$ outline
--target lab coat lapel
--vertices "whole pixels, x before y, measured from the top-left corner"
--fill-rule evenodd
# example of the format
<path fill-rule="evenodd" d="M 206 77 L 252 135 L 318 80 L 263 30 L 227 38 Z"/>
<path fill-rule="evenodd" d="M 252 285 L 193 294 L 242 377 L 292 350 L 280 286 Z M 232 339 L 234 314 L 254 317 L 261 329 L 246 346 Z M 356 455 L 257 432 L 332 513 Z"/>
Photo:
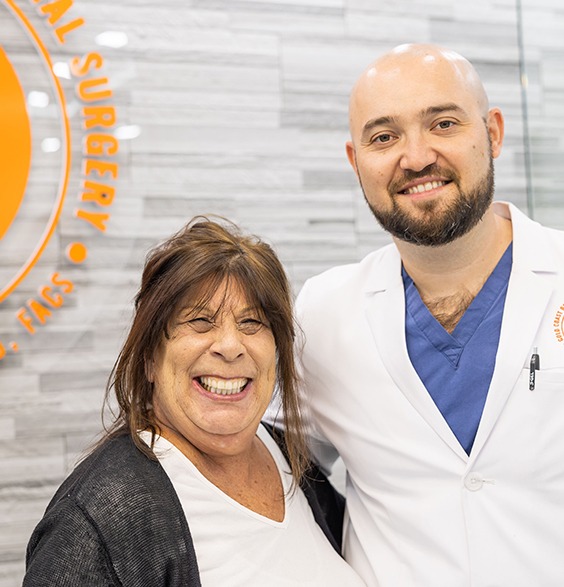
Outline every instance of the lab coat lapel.
<path fill-rule="evenodd" d="M 378 268 L 378 274 L 374 275 L 366 290 L 366 315 L 377 349 L 387 371 L 398 388 L 406 397 L 411 404 L 447 445 L 465 462 L 468 457 L 430 396 L 413 367 L 408 355 L 405 338 L 405 300 L 403 284 L 401 276 L 401 260 L 395 247 L 390 249 L 383 261 L 385 266 Z"/>
<path fill-rule="evenodd" d="M 513 227 L 513 266 L 507 294 L 495 368 L 479 428 L 471 454 L 471 460 L 475 459 L 490 435 L 523 369 L 528 366 L 532 351 L 533 343 L 554 288 L 546 276 L 557 271 L 556 262 L 541 227 L 527 218 L 513 206 L 510 206 Z"/>

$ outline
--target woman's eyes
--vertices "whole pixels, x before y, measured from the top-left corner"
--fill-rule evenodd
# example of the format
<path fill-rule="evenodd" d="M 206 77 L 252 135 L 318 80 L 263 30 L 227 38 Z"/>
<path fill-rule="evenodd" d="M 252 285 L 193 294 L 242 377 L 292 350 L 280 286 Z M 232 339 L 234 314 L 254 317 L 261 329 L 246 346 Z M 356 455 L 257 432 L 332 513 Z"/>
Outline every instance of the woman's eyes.
<path fill-rule="evenodd" d="M 205 317 L 197 317 L 187 320 L 186 322 L 196 333 L 205 333 L 210 331 L 216 326 L 216 322 L 213 319 Z M 265 325 L 262 321 L 256 318 L 246 318 L 237 322 L 237 327 L 239 331 L 245 334 L 255 334 Z"/>
<path fill-rule="evenodd" d="M 198 318 L 193 318 L 187 321 L 187 322 L 196 332 L 201 333 L 209 332 L 215 325 L 213 321 L 209 318 L 201 317 L 196 317 Z"/>
<path fill-rule="evenodd" d="M 263 322 L 257 319 L 252 318 L 248 318 L 238 322 L 238 329 L 245 334 L 255 334 L 264 326 Z"/>

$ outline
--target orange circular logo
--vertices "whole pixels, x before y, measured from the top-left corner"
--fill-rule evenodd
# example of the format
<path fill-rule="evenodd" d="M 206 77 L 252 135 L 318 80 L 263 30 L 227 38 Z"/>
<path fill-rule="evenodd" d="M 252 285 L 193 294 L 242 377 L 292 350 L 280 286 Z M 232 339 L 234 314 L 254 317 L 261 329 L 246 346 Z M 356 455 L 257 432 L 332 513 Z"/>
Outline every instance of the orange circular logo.
<path fill-rule="evenodd" d="M 27 42 L 38 57 L 34 65 L 40 64 L 40 74 L 23 59 L 21 50 L 12 61 L 6 49 L 0 46 L 0 98 L 3 106 L 0 112 L 0 126 L 4 138 L 0 143 L 0 170 L 3 183 L 3 210 L 0 216 L 0 246 L 3 251 L 9 251 L 10 262 L 7 270 L 0 275 L 0 303 L 4 300 L 20 283 L 38 261 L 55 230 L 62 208 L 67 187 L 70 164 L 70 136 L 68 119 L 66 113 L 64 94 L 58 79 L 54 74 L 50 56 L 40 38 L 24 13 L 10 0 L 6 1 L 20 27 L 18 42 Z M 56 185 L 47 180 L 43 187 L 39 183 L 44 168 L 50 169 L 57 168 Z M 37 234 L 36 239 L 30 239 L 30 234 Z"/>
<path fill-rule="evenodd" d="M 116 110 L 111 102 L 113 95 L 108 79 L 104 74 L 104 57 L 95 51 L 71 57 L 69 61 L 53 63 L 50 53 L 32 23 L 38 20 L 51 30 L 57 43 L 63 45 L 69 36 L 81 31 L 85 21 L 74 14 L 72 2 L 47 2 L 36 6 L 16 5 L 14 0 L 0 1 L 0 25 L 7 41 L 0 41 L 0 133 L 0 170 L 3 182 L 0 218 L 0 305 L 10 297 L 16 308 L 10 323 L 8 314 L 0 315 L 0 326 L 7 329 L 0 336 L 0 361 L 10 352 L 20 352 L 19 332 L 26 336 L 33 335 L 56 316 L 75 287 L 72 281 L 59 270 L 62 237 L 57 229 L 61 223 L 74 223 L 74 234 L 89 236 L 106 232 L 116 188 L 119 168 L 117 160 L 119 145 Z M 74 168 L 73 185 L 77 190 L 69 208 L 66 204 L 71 168 L 71 133 L 63 86 L 68 90 L 71 83 L 73 92 L 72 100 L 73 116 L 80 120 L 82 163 Z M 63 254 L 73 264 L 83 263 L 89 254 L 84 242 L 67 242 Z M 35 292 L 20 286 L 34 268 L 33 275 L 28 280 Z"/>

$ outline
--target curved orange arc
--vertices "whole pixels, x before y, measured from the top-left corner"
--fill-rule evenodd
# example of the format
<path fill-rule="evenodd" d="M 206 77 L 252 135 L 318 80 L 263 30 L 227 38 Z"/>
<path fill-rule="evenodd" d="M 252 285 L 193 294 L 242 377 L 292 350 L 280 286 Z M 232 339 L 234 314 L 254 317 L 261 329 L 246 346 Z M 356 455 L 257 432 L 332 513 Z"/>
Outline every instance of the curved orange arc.
<path fill-rule="evenodd" d="M 31 162 L 31 127 L 26 107 L 25 96 L 15 72 L 2 47 L 0 47 L 0 102 L 1 106 L 0 111 L 0 175 L 3 184 L 1 201 L 0 220 L 0 241 L 7 232 L 14 220 L 24 198 Z"/>
<path fill-rule="evenodd" d="M 70 124 L 66 112 L 66 103 L 63 91 L 58 79 L 53 73 L 52 63 L 48 52 L 31 24 L 13 0 L 4 0 L 25 26 L 28 32 L 34 40 L 48 67 L 61 106 L 63 133 L 65 141 L 64 167 L 59 191 L 55 205 L 47 226 L 37 246 L 23 266 L 10 282 L 0 291 L 0 303 L 19 285 L 35 264 L 43 252 L 55 230 L 61 213 L 68 185 L 71 159 L 71 145 Z"/>

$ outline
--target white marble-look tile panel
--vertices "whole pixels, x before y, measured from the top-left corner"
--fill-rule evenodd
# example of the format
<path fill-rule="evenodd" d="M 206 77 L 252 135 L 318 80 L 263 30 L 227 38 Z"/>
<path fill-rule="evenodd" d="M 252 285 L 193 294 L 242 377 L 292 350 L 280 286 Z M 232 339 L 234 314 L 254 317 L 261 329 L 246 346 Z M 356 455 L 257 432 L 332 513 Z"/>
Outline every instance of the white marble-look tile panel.
<path fill-rule="evenodd" d="M 167 113 L 162 118 L 173 121 L 178 113 L 182 114 L 186 111 L 216 110 L 222 112 L 234 110 L 239 112 L 266 113 L 279 112 L 281 105 L 281 97 L 277 83 L 273 88 L 266 83 L 261 93 L 256 87 L 252 89 L 245 88 L 240 82 L 233 82 L 229 90 L 211 92 L 203 88 L 199 89 L 188 89 L 180 90 L 173 88 L 165 91 L 151 88 L 137 89 L 130 93 L 131 105 L 128 111 L 133 118 L 140 121 L 147 116 L 159 116 L 161 111 Z M 218 121 L 220 126 L 231 122 L 226 115 L 226 120 Z M 237 70 L 230 72 L 231 77 L 237 77 Z"/>
<path fill-rule="evenodd" d="M 261 158 L 266 156 L 275 157 L 282 166 L 286 157 L 291 156 L 295 151 L 298 138 L 298 131 L 290 129 L 278 129 L 275 133 L 271 129 L 253 128 L 242 128 L 224 127 L 223 124 L 202 129 L 180 124 L 174 125 L 161 120 L 160 124 L 150 124 L 143 127 L 143 132 L 136 141 L 137 152 L 187 154 L 199 157 L 203 155 L 222 155 L 218 161 L 222 166 L 229 165 L 228 157 L 232 157 L 234 162 L 238 165 L 242 157 L 247 157 L 254 165 Z M 135 168 L 132 173 L 132 178 L 135 179 Z M 210 156 L 209 161 L 214 161 Z"/>
<path fill-rule="evenodd" d="M 88 2 L 80 4 L 80 14 L 90 26 L 102 27 L 108 30 L 124 31 L 128 34 L 132 29 L 148 37 L 153 30 L 148 27 L 148 23 L 158 28 L 158 35 L 164 37 L 170 29 L 179 29 L 186 32 L 195 29 L 226 29 L 229 25 L 229 17 L 224 9 L 206 9 L 206 2 L 199 7 L 191 6 L 191 2 L 145 2 L 133 0 L 129 2 L 121 0 L 118 2 Z"/>
<path fill-rule="evenodd" d="M 136 90 L 165 92 L 165 97 L 168 92 L 193 92 L 206 92 L 211 95 L 242 92 L 251 94 L 255 93 L 260 94 L 277 91 L 280 86 L 280 73 L 276 67 L 221 64 L 208 64 L 172 61 L 164 64 L 159 59 L 151 60 L 140 58 L 131 63 L 133 79 L 127 86 L 133 97 Z"/>
<path fill-rule="evenodd" d="M 507 0 L 503 2 L 492 2 L 489 0 L 475 0 L 472 2 L 452 2 L 453 9 L 452 16 L 457 20 L 473 22 L 478 21 L 490 24 L 503 24 L 510 25 L 516 29 L 517 25 L 517 14 L 514 0 Z M 473 36 L 468 38 L 474 40 Z"/>
<path fill-rule="evenodd" d="M 531 42 L 536 51 L 543 51 L 546 49 L 553 49 L 562 53 L 562 33 L 564 25 L 564 11 L 558 11 L 539 5 L 538 8 L 527 7 L 524 11 L 524 18 L 526 18 L 526 24 L 524 27 L 524 34 L 525 42 Z"/>
<path fill-rule="evenodd" d="M 297 16 L 294 11 L 288 10 L 288 5 L 277 6 L 269 5 L 267 9 L 261 10 L 261 6 L 251 6 L 247 8 L 238 8 L 234 6 L 228 8 L 230 29 L 236 31 L 255 30 L 257 29 L 275 34 L 285 39 L 295 37 L 305 37 L 309 39 L 324 38 L 335 38 L 344 37 L 346 33 L 346 23 L 343 18 L 343 14 L 341 10 L 314 9 L 307 11 L 303 11 Z"/>
<path fill-rule="evenodd" d="M 345 7 L 347 0 L 246 0 L 240 1 L 234 0 L 231 4 L 242 7 L 249 6 L 263 6 L 268 9 L 280 6 L 287 9 L 291 7 L 304 12 L 314 9 L 323 9 L 328 8 L 335 9 L 342 11 Z M 220 0 L 217 4 L 227 6 L 230 4 L 229 0 Z M 201 2 L 204 0 L 198 0 Z"/>
<path fill-rule="evenodd" d="M 143 132 L 151 131 L 148 125 L 158 125 L 174 119 L 177 125 L 192 129 L 199 128 L 205 129 L 210 128 L 225 128 L 240 129 L 262 128 L 277 129 L 280 125 L 280 115 L 278 109 L 269 111 L 259 108 L 255 110 L 246 107 L 239 109 L 233 105 L 227 105 L 221 109 L 214 107 L 195 107 L 186 106 L 179 108 L 169 108 L 159 109 L 159 114 L 154 118 L 152 114 L 154 107 L 144 105 L 140 107 L 131 107 L 130 112 L 134 120 L 145 121 L 151 120 L 149 124 L 143 123 Z M 180 136 L 182 131 L 176 131 Z M 260 96 L 256 102 L 260 103 Z"/>
<path fill-rule="evenodd" d="M 289 39 L 283 45 L 281 52 L 281 64 L 284 90 L 295 91 L 301 90 L 307 92 L 325 92 L 348 96 L 354 82 L 365 68 L 371 62 L 386 49 L 390 47 L 389 43 L 378 41 L 368 43 L 353 39 L 338 39 L 330 43 L 324 42 L 319 40 Z"/>
<path fill-rule="evenodd" d="M 371 12 L 388 16 L 391 14 L 396 16 L 398 25 L 401 25 L 402 18 L 409 15 L 416 15 L 423 19 L 427 20 L 437 17 L 447 17 L 452 16 L 455 7 L 455 3 L 450 0 L 431 0 L 424 2 L 415 2 L 412 0 L 396 0 L 393 2 L 377 3 L 372 0 L 347 0 L 348 11 L 360 11 Z"/>
<path fill-rule="evenodd" d="M 451 47 L 466 56 L 468 53 L 464 51 L 464 40 L 461 44 L 461 39 L 472 39 L 472 43 L 483 43 L 488 45 L 489 51 L 492 56 L 497 55 L 497 47 L 503 48 L 508 45 L 517 43 L 517 29 L 514 23 L 510 23 L 485 22 L 476 18 L 471 21 L 464 20 L 456 21 L 444 21 L 437 19 L 431 22 L 431 33 L 432 37 L 436 42 L 445 46 Z"/>
<path fill-rule="evenodd" d="M 346 19 L 346 30 L 348 35 L 353 38 L 370 40 L 374 39 L 376 29 L 378 33 L 378 42 L 385 42 L 393 46 L 398 44 L 412 42 L 431 42 L 431 21 L 414 14 L 406 14 L 399 20 L 397 14 L 387 14 L 350 11 Z"/>

